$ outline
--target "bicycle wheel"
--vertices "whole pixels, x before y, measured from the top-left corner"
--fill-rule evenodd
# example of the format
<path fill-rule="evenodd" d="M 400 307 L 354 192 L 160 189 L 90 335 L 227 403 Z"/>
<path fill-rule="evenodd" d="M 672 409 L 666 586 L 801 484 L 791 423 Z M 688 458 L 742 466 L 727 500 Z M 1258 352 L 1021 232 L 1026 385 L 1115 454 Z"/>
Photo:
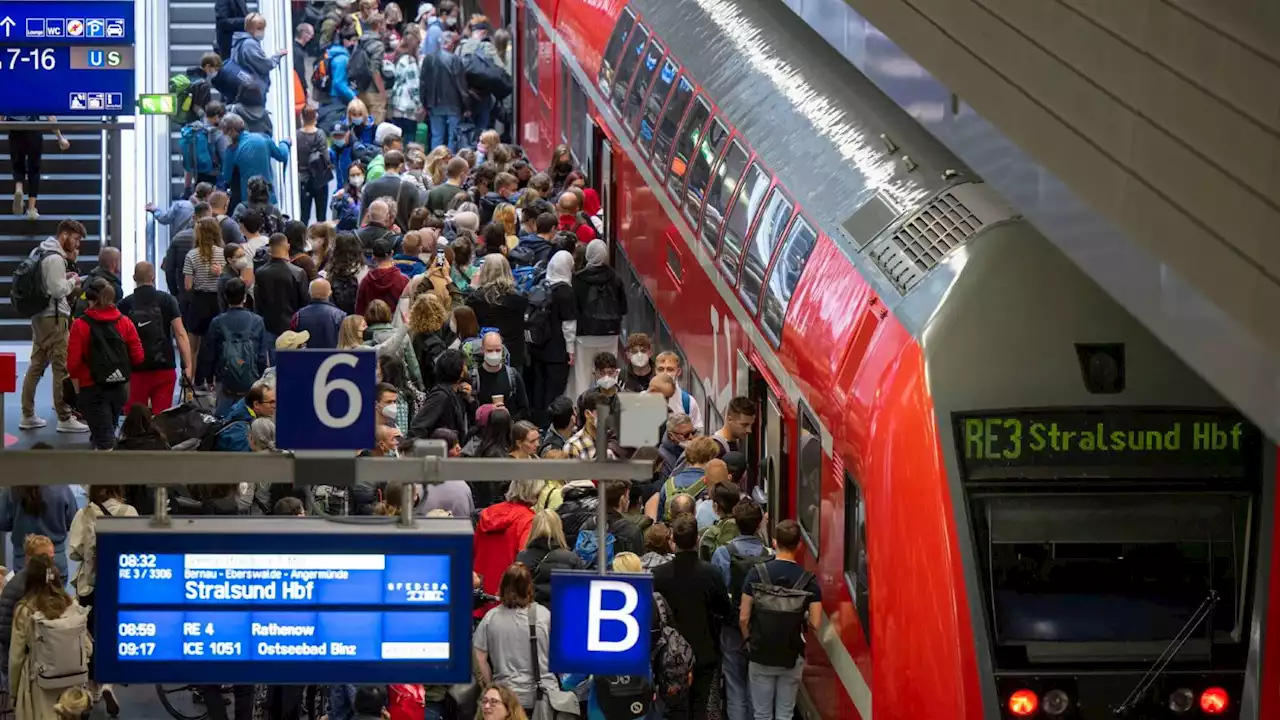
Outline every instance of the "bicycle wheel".
<path fill-rule="evenodd" d="M 166 686 L 158 684 L 155 687 L 161 704 L 174 720 L 205 720 L 208 716 L 208 712 L 198 692 L 194 687 L 189 685 L 179 686 Z"/>

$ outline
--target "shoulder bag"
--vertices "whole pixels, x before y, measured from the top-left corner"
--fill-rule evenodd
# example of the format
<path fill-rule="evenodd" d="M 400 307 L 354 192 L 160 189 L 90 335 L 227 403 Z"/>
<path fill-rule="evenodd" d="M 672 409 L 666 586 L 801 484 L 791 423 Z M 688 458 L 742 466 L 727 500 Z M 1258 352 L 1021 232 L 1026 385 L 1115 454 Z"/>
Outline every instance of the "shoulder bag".
<path fill-rule="evenodd" d="M 547 688 L 542 685 L 537 640 L 536 609 L 538 605 L 535 601 L 528 608 L 531 656 L 535 688 L 535 701 L 530 720 L 572 720 L 579 717 L 581 709 L 577 696 L 573 693 L 555 688 Z"/>

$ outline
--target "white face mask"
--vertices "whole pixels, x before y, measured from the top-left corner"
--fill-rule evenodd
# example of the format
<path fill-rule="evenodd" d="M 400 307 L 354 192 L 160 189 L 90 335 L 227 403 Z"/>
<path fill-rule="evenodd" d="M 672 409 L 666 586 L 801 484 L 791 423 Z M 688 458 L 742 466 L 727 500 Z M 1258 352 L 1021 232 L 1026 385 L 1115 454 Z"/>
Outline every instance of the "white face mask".
<path fill-rule="evenodd" d="M 484 354 L 484 358 L 485 364 L 491 367 L 500 367 L 503 362 L 504 353 L 501 351 L 486 351 Z"/>
<path fill-rule="evenodd" d="M 365 179 L 364 176 L 355 176 L 350 178 L 350 184 L 354 187 L 361 187 L 364 183 Z"/>
<path fill-rule="evenodd" d="M 381 410 L 383 417 L 393 422 L 397 420 L 398 410 L 396 404 L 388 404 L 383 406 Z"/>
<path fill-rule="evenodd" d="M 231 262 L 231 266 L 236 269 L 242 271 L 248 269 L 250 266 L 250 262 L 248 258 L 242 256 L 236 258 Z"/>
<path fill-rule="evenodd" d="M 597 385 L 600 389 L 607 390 L 615 388 L 617 386 L 618 378 L 612 375 L 607 375 L 599 378 L 597 381 Z"/>
<path fill-rule="evenodd" d="M 642 367 L 647 366 L 649 359 L 649 354 L 644 352 L 637 352 L 630 355 L 630 360 L 633 366 L 638 367 Z"/>

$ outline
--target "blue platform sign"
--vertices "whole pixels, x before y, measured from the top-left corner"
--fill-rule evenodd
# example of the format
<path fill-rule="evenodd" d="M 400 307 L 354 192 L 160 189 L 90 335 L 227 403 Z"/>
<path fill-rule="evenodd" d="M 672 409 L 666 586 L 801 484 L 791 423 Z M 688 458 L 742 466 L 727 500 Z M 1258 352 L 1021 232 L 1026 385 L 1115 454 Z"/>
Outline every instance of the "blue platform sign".
<path fill-rule="evenodd" d="M 360 450 L 374 447 L 377 417 L 375 407 L 377 353 L 371 349 L 360 351 L 304 350 L 278 351 L 276 368 L 277 386 L 277 445 L 283 450 Z"/>
<path fill-rule="evenodd" d="M 585 571 L 557 571 L 552 572 L 552 623 L 550 653 L 550 670 L 557 673 L 612 675 L 650 675 L 650 632 L 652 611 L 653 583 L 650 574 L 617 573 L 606 575 Z"/>
<path fill-rule="evenodd" d="M 454 683 L 470 681 L 472 529 L 468 520 L 433 519 L 414 526 L 338 524 L 326 518 L 201 518 L 162 529 L 150 527 L 148 519 L 110 519 L 98 524 L 98 582 L 95 597 L 96 678 L 110 682 L 223 684 Z"/>
<path fill-rule="evenodd" d="M 119 0 L 2 0 L 0 4 L 0 89 L 0 116 L 109 116 L 133 114 L 135 101 L 134 2 Z"/>

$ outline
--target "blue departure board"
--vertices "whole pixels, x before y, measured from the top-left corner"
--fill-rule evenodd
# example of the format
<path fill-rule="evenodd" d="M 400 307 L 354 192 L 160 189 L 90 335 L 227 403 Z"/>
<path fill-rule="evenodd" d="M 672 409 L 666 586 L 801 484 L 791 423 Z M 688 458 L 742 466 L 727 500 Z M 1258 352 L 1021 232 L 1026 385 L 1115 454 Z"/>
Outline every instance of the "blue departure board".
<path fill-rule="evenodd" d="M 132 1 L 112 0 L 0 0 L 0 116 L 107 116 L 133 114 L 135 101 L 134 6 Z"/>
<path fill-rule="evenodd" d="M 198 518 L 176 520 L 172 529 L 153 529 L 145 519 L 106 519 L 98 525 L 98 581 L 95 595 L 97 680 L 113 682 L 232 683 L 261 684 L 395 682 L 454 683 L 470 677 L 471 583 L 471 528 L 467 520 L 429 519 L 408 530 L 391 524 L 345 524 L 322 518 Z"/>

